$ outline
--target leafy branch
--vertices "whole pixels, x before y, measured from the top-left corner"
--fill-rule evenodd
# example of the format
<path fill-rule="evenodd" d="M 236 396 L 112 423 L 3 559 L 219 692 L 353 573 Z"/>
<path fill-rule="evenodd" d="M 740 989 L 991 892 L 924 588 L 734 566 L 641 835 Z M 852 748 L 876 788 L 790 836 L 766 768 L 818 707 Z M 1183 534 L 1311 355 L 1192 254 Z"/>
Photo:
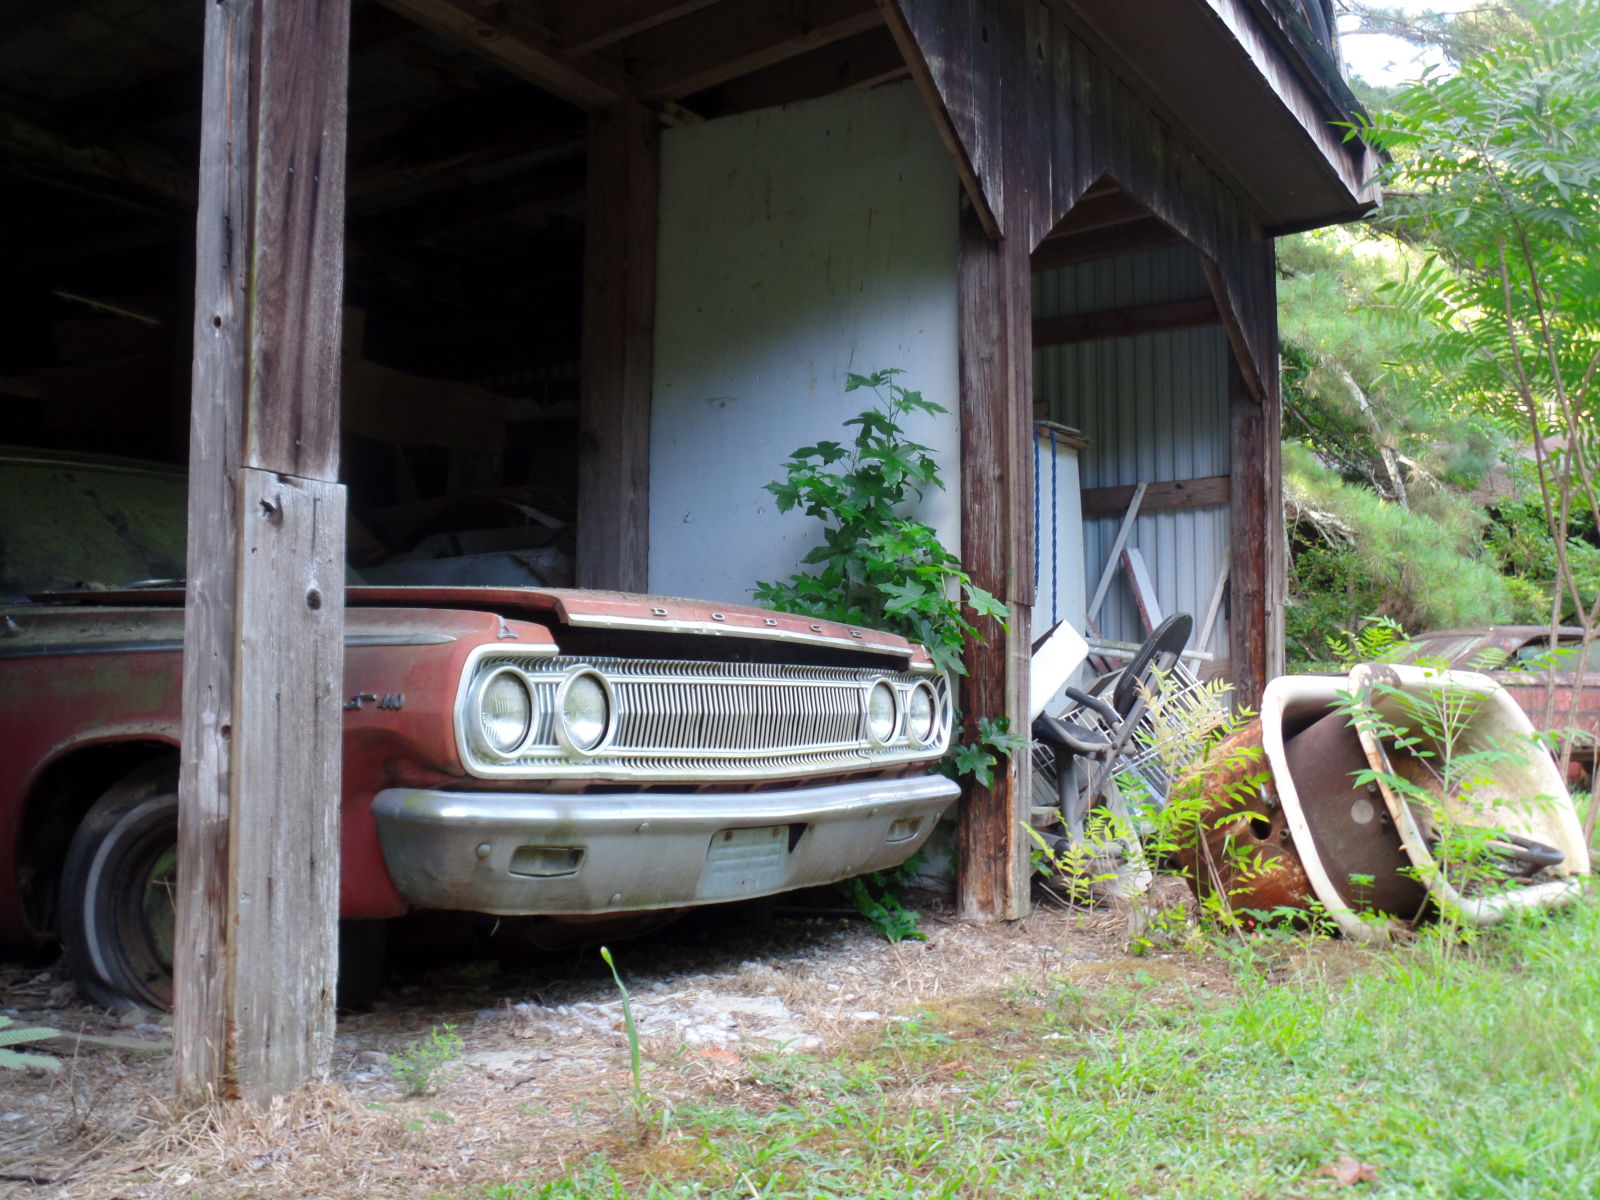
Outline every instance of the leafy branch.
<path fill-rule="evenodd" d="M 924 645 L 937 668 L 955 675 L 966 673 L 960 655 L 967 639 L 980 636 L 973 620 L 987 616 L 1005 625 L 1006 605 L 974 583 L 929 525 L 905 514 L 909 506 L 944 484 L 930 448 L 907 438 L 901 423 L 912 414 L 941 415 L 946 409 L 894 381 L 900 370 L 886 368 L 871 375 L 848 374 L 845 391 L 872 390 L 878 403 L 843 423 L 856 431 L 849 444 L 828 440 L 796 449 L 784 465 L 784 478 L 766 485 L 783 513 L 798 509 L 823 523 L 823 540 L 801 560 L 815 571 L 795 573 L 784 581 L 758 583 L 754 592 L 758 603 L 785 611 L 890 629 Z"/>

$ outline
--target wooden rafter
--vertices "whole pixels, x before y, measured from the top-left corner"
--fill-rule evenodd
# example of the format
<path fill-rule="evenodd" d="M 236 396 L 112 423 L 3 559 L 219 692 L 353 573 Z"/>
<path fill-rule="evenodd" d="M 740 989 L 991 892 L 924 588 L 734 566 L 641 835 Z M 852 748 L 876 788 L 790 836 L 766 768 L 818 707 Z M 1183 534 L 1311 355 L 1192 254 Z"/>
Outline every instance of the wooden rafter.
<path fill-rule="evenodd" d="M 88 93 L 56 108 L 60 126 L 82 130 L 103 138 L 108 132 L 132 129 L 198 109 L 201 92 L 202 65 L 198 58 L 133 82 Z M 388 42 L 414 33 L 415 25 L 373 4 L 353 9 L 349 48 L 353 55 L 380 49 Z"/>
<path fill-rule="evenodd" d="M 620 48 L 639 84 L 640 95 L 651 100 L 678 99 L 880 26 L 883 18 L 871 0 L 787 0 L 779 5 L 767 0 L 739 0 L 695 12 L 620 44 Z"/>
<path fill-rule="evenodd" d="M 797 102 L 839 92 L 863 89 L 908 76 L 910 72 L 887 28 L 877 28 L 802 55 L 773 68 L 734 80 L 690 98 L 693 108 L 709 116 L 726 115 Z"/>
<path fill-rule="evenodd" d="M 561 40 L 569 54 L 589 53 L 719 2 L 719 0 L 587 0 L 583 3 L 569 5 L 562 18 Z"/>
<path fill-rule="evenodd" d="M 1119 189 L 1086 195 L 1061 219 L 1046 240 L 1052 237 L 1063 237 L 1126 225 L 1150 218 L 1152 214 L 1149 208 Z"/>
<path fill-rule="evenodd" d="M 1184 244 L 1185 238 L 1154 217 L 1124 225 L 1067 236 L 1059 236 L 1042 243 L 1032 256 L 1033 271 L 1048 270 L 1103 258 Z"/>
<path fill-rule="evenodd" d="M 627 74 L 600 59 L 572 57 L 553 33 L 517 5 L 499 0 L 379 0 L 383 5 L 441 37 L 469 49 L 513 75 L 533 83 L 578 107 L 590 110 L 608 106 L 629 95 L 633 89 Z"/>
<path fill-rule="evenodd" d="M 78 11 L 91 6 L 99 0 L 35 0 L 31 5 L 15 4 L 9 9 L 0 11 L 0 41 L 7 41 L 24 36 L 46 26 L 63 22 Z"/>
<path fill-rule="evenodd" d="M 1221 318 L 1215 298 L 1207 297 L 1038 319 L 1033 321 L 1033 343 L 1035 347 L 1064 345 L 1103 339 L 1177 330 L 1221 323 Z"/>
<path fill-rule="evenodd" d="M 500 180 L 473 184 L 371 217 L 360 224 L 360 234 L 404 241 L 447 230 L 467 227 L 522 209 L 554 204 L 583 195 L 585 176 L 583 161 L 574 158 Z"/>
<path fill-rule="evenodd" d="M 0 111 L 0 159 L 8 170 L 50 182 L 68 182 L 76 190 L 85 191 L 122 204 L 143 208 L 192 208 L 197 193 L 194 168 L 181 164 L 166 149 L 142 139 L 119 135 L 100 140 L 80 140 L 7 104 Z"/>

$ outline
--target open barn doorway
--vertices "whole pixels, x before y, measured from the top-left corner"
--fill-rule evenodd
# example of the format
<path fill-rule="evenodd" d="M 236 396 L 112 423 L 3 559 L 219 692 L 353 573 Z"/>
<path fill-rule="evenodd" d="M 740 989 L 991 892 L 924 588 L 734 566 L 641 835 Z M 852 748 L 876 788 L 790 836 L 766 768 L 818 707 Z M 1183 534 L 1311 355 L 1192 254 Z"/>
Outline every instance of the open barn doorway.
<path fill-rule="evenodd" d="M 1114 181 L 1104 177 L 1090 188 L 1031 256 L 1038 595 L 1034 623 L 1041 630 L 1064 618 L 1103 646 L 1135 646 L 1172 612 L 1189 612 L 1195 620 L 1192 664 L 1205 677 L 1228 675 L 1227 581 L 1230 561 L 1231 350 L 1200 253 Z"/>
<path fill-rule="evenodd" d="M 360 0 L 352 9 L 343 343 L 343 475 L 351 492 L 351 563 L 361 577 L 415 574 L 424 561 L 498 552 L 481 564 L 525 582 L 568 583 L 572 577 L 587 114 L 376 3 Z M 13 214 L 11 265 L 0 288 L 0 394 L 6 406 L 6 443 L 69 455 L 107 454 L 183 466 L 188 452 L 202 16 L 190 6 L 106 3 L 29 4 L 0 26 L 0 61 L 8 81 L 5 174 Z"/>
<path fill-rule="evenodd" d="M 341 470 L 349 491 L 351 563 L 362 579 L 404 583 L 441 571 L 452 581 L 644 586 L 655 197 L 638 161 L 616 162 L 604 131 L 624 112 L 635 153 L 646 156 L 662 130 L 904 78 L 903 59 L 872 0 L 840 4 L 827 22 L 756 0 L 595 6 L 579 3 L 484 5 L 465 0 L 354 0 L 351 11 Z M 50 451 L 120 455 L 182 467 L 187 453 L 203 12 L 190 6 L 102 0 L 17 0 L 0 20 L 0 168 L 14 220 L 0 299 L 0 402 L 6 406 L 3 443 Z M 602 552 L 586 576 L 578 546 L 585 534 Z"/>

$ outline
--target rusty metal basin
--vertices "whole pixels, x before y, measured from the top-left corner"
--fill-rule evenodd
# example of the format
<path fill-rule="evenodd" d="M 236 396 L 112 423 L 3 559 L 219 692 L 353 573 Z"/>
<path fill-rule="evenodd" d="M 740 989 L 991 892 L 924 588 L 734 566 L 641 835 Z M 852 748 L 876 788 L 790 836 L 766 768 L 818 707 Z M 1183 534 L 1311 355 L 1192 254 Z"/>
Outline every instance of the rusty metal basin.
<path fill-rule="evenodd" d="M 1427 900 L 1427 888 L 1416 877 L 1377 783 L 1357 785 L 1352 777 L 1369 765 L 1359 737 L 1344 714 L 1330 713 L 1284 741 L 1283 759 L 1297 789 L 1303 814 L 1333 888 L 1349 908 L 1412 920 L 1420 914 Z"/>
<path fill-rule="evenodd" d="M 1181 831 L 1178 859 L 1199 899 L 1222 894 L 1233 911 L 1247 909 L 1262 912 L 1309 908 L 1315 897 L 1266 768 L 1260 720 L 1249 722 L 1217 745 L 1209 756 L 1212 768 L 1204 783 L 1204 799 L 1195 827 Z"/>
<path fill-rule="evenodd" d="M 1198 895 L 1225 893 L 1234 911 L 1311 910 L 1319 902 L 1346 917 L 1351 930 L 1364 932 L 1371 914 L 1413 920 L 1426 903 L 1427 889 L 1412 876 L 1402 842 L 1377 787 L 1357 786 L 1352 776 L 1368 765 L 1361 743 L 1345 717 L 1329 711 L 1341 681 L 1302 677 L 1298 684 L 1278 684 L 1277 704 L 1263 707 L 1264 717 L 1246 725 L 1215 748 L 1198 828 L 1179 857 Z"/>
<path fill-rule="evenodd" d="M 1533 725 L 1512 696 L 1485 674 L 1463 671 L 1436 672 L 1409 665 L 1358 664 L 1349 675 L 1350 688 L 1384 718 L 1405 720 L 1406 696 L 1413 702 L 1446 689 L 1473 702 L 1461 708 L 1463 724 L 1455 740 L 1457 753 L 1504 749 L 1520 744 L 1527 753 L 1501 757 L 1492 775 L 1466 795 L 1440 798 L 1437 816 L 1455 824 L 1495 830 L 1560 853 L 1558 862 L 1524 885 L 1471 894 L 1457 888 L 1433 855 L 1429 822 L 1380 778 L 1380 789 L 1415 873 L 1425 880 L 1434 903 L 1467 925 L 1489 925 L 1518 910 L 1564 904 L 1576 896 L 1591 866 L 1587 843 L 1566 783 L 1549 754 L 1533 745 Z M 1359 732 L 1366 760 L 1376 771 L 1403 776 L 1418 766 L 1393 753 L 1366 729 Z"/>

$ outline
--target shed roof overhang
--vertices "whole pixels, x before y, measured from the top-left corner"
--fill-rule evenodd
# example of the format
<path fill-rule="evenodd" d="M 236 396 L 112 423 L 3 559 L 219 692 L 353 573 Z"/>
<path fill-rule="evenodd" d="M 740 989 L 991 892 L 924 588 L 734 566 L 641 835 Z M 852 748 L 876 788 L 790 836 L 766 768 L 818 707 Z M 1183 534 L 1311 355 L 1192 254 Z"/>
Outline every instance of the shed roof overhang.
<path fill-rule="evenodd" d="M 1379 156 L 1359 138 L 1346 140 L 1343 126 L 1363 110 L 1342 79 L 1333 58 L 1290 0 L 1194 0 L 1161 6 L 1161 19 L 1152 21 L 1148 7 L 1119 0 L 1075 0 L 1071 8 L 1086 33 L 1160 112 L 1255 209 L 1267 233 L 1283 234 L 1359 218 L 1377 206 L 1381 192 L 1374 179 Z"/>

